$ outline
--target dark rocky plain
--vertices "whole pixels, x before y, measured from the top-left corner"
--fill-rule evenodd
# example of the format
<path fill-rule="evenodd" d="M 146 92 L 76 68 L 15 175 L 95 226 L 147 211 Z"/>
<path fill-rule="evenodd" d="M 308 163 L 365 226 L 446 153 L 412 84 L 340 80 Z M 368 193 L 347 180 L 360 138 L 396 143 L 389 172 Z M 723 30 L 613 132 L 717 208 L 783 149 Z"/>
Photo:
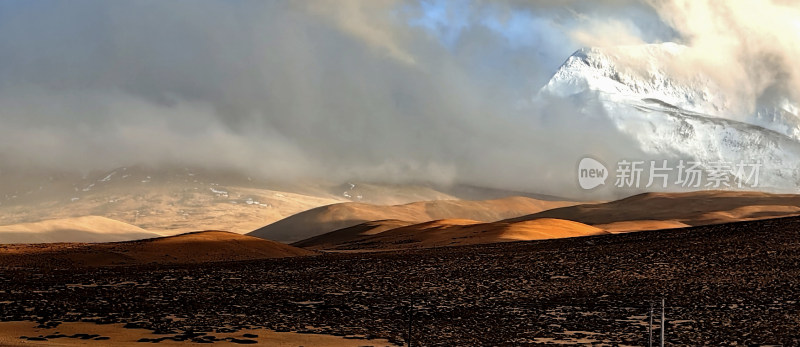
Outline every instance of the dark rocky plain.
<path fill-rule="evenodd" d="M 659 315 L 661 298 L 666 300 L 666 345 L 800 345 L 800 218 L 795 217 L 680 229 L 566 239 L 374 253 L 338 254 L 257 261 L 187 265 L 86 268 L 45 268 L 0 270 L 0 321 L 28 320 L 51 326 L 67 321 L 88 321 L 100 324 L 125 322 L 129 328 L 148 328 L 170 339 L 211 340 L 214 332 L 260 327 L 282 331 L 358 336 L 369 346 L 369 338 L 386 338 L 399 345 L 411 340 L 414 345 L 460 346 L 546 344 L 555 342 L 606 345 L 648 345 L 647 316 L 652 303 Z"/>

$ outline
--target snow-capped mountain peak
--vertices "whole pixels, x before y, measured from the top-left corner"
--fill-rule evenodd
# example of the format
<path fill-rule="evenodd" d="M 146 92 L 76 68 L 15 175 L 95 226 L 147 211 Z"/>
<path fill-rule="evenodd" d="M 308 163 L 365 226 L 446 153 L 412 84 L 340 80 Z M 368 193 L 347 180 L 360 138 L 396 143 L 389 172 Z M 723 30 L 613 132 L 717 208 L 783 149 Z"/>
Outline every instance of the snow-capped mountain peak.
<path fill-rule="evenodd" d="M 609 99 L 616 100 L 632 99 L 630 100 L 656 99 L 685 110 L 712 115 L 738 112 L 733 104 L 708 77 L 699 74 L 678 77 L 670 63 L 676 60 L 688 47 L 670 42 L 668 43 L 628 46 L 580 49 L 567 59 L 543 89 L 543 92 L 563 97 L 589 91 L 599 92 Z"/>
<path fill-rule="evenodd" d="M 786 98 L 778 98 L 766 104 L 761 99 L 754 111 L 754 101 L 742 100 L 740 96 L 726 92 L 698 69 L 680 69 L 687 64 L 684 56 L 690 48 L 674 43 L 580 49 L 570 56 L 534 98 L 540 101 L 555 98 L 569 99 L 577 105 L 600 104 L 610 125 L 639 145 L 641 151 L 657 159 L 678 158 L 694 160 L 705 163 L 742 160 L 764 162 L 764 183 L 777 190 L 796 190 L 800 180 L 800 125 L 796 103 Z M 597 111 L 578 107 L 583 112 Z"/>

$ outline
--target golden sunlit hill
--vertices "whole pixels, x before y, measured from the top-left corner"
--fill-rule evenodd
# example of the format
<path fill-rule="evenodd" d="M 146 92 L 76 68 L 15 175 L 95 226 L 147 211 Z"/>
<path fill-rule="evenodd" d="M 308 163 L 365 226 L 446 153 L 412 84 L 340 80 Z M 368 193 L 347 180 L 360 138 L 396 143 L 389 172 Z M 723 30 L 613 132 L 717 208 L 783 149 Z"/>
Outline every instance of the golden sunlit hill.
<path fill-rule="evenodd" d="M 315 252 L 264 239 L 221 231 L 201 231 L 173 236 L 134 241 L 90 244 L 84 243 L 21 244 L 9 245 L 0 245 L 0 266 L 13 267 L 54 267 L 165 264 L 181 264 L 249 260 L 313 255 Z"/>
<path fill-rule="evenodd" d="M 99 216 L 86 216 L 84 217 L 57 219 L 38 222 L 0 226 L 0 243 L 41 243 L 64 242 L 104 242 L 125 241 L 159 237 L 160 235 L 126 223 Z"/>
<path fill-rule="evenodd" d="M 537 240 L 586 236 L 606 234 L 604 230 L 574 221 L 544 218 L 535 220 L 513 223 L 502 222 L 484 223 L 472 220 L 456 219 L 439 220 L 404 226 L 371 234 L 365 234 L 345 233 L 348 229 L 340 230 L 293 244 L 315 249 L 335 251 L 352 250 L 382 250 L 482 244 L 504 242 Z M 356 231 L 359 226 L 348 228 Z"/>
<path fill-rule="evenodd" d="M 313 249 L 323 249 L 327 247 L 332 247 L 336 245 L 366 236 L 373 235 L 389 230 L 415 224 L 414 222 L 404 221 L 391 219 L 389 220 L 380 220 L 367 222 L 350 227 L 341 229 L 296 242 L 292 244 L 294 246 Z"/>
<path fill-rule="evenodd" d="M 699 191 L 686 193 L 646 193 L 607 203 L 585 204 L 554 209 L 526 216 L 505 220 L 509 223 L 544 218 L 555 218 L 571 220 L 595 226 L 613 232 L 624 232 L 694 226 L 797 215 L 800 214 L 800 195 L 788 194 L 773 194 L 757 192 L 711 191 Z"/>
<path fill-rule="evenodd" d="M 359 203 L 340 203 L 317 208 L 294 215 L 249 233 L 248 235 L 286 242 L 294 242 L 367 222 L 383 220 L 396 220 L 417 223 L 440 219 L 469 219 L 484 222 L 490 222 L 535 213 L 554 208 L 575 205 L 577 202 L 540 200 L 524 197 L 511 197 L 501 199 L 477 201 L 455 200 L 422 201 L 401 205 L 384 206 Z"/>

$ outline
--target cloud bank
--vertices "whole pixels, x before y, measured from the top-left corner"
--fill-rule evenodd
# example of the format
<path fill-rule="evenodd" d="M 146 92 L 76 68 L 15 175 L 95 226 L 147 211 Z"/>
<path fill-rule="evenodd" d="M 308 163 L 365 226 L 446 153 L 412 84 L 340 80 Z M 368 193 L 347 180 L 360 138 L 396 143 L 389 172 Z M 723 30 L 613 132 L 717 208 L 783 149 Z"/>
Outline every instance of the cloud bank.
<path fill-rule="evenodd" d="M 797 99 L 799 66 L 792 63 L 799 50 L 798 6 L 790 2 L 616 1 L 306 1 L 149 1 L 121 2 L 80 0 L 72 1 L 5 1 L 0 4 L 0 153 L 3 166 L 29 166 L 83 171 L 143 163 L 231 168 L 273 179 L 359 180 L 401 182 L 461 183 L 556 194 L 576 186 L 569 174 L 584 154 L 632 153 L 631 144 L 614 136 L 615 130 L 563 100 L 534 105 L 531 98 L 571 53 L 580 47 L 677 41 L 693 48 L 682 71 L 704 70 L 747 101 L 747 109 L 755 109 L 759 102 L 784 95 Z"/>

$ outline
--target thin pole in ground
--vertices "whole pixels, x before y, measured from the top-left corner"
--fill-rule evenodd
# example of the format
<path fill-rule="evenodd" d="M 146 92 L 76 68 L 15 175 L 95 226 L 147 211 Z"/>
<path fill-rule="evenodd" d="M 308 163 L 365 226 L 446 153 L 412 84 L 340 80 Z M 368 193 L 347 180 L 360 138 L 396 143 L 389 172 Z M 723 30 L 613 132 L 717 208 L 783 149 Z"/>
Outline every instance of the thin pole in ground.
<path fill-rule="evenodd" d="M 664 347 L 665 343 L 665 300 L 662 296 L 662 300 L 661 321 L 661 347 Z"/>
<path fill-rule="evenodd" d="M 413 318 L 414 300 L 413 295 L 412 295 L 409 300 L 409 307 L 408 328 L 408 336 L 407 343 L 408 347 L 412 347 L 412 334 Z"/>
<path fill-rule="evenodd" d="M 650 303 L 649 317 L 648 334 L 649 335 L 648 344 L 649 347 L 652 347 L 653 339 L 653 318 L 654 310 L 652 300 Z"/>

